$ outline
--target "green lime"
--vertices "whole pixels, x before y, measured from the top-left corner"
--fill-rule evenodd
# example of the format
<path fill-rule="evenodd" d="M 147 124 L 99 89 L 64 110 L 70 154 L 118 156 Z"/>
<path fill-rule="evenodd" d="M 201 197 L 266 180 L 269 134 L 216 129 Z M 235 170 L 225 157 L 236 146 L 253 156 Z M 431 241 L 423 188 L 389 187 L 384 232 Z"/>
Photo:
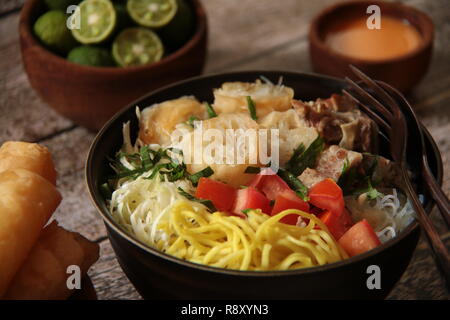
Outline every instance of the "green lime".
<path fill-rule="evenodd" d="M 90 44 L 99 43 L 105 40 L 113 33 L 116 23 L 116 12 L 112 4 L 109 0 L 85 0 L 80 3 L 80 29 L 72 29 L 73 36 L 80 42 L 84 44 Z"/>
<path fill-rule="evenodd" d="M 195 24 L 195 17 L 192 8 L 183 0 L 177 0 L 178 9 L 176 14 L 170 23 L 162 28 L 159 33 L 165 45 L 172 50 L 175 50 L 179 48 L 186 42 L 190 39 L 194 30 Z"/>
<path fill-rule="evenodd" d="M 77 44 L 66 24 L 68 17 L 65 13 L 59 10 L 51 10 L 40 16 L 34 24 L 34 33 L 39 38 L 42 43 L 52 50 L 62 54 L 65 54 Z"/>
<path fill-rule="evenodd" d="M 79 0 L 45 0 L 45 2 L 47 6 L 50 10 L 61 10 L 65 12 L 70 5 L 76 5 L 81 1 Z"/>
<path fill-rule="evenodd" d="M 116 62 L 121 66 L 137 66 L 159 61 L 163 55 L 164 49 L 161 41 L 156 33 L 148 29 L 140 27 L 130 28 L 124 30 L 118 35 L 113 44 L 113 56 Z"/>
<path fill-rule="evenodd" d="M 111 66 L 115 65 L 114 61 L 109 50 L 104 48 L 85 45 L 74 48 L 70 51 L 67 58 L 71 62 L 83 65 L 103 67 Z"/>
<path fill-rule="evenodd" d="M 128 0 L 127 5 L 127 9 L 132 19 L 137 23 L 143 26 L 147 27 L 156 28 L 161 27 L 168 24 L 172 19 L 175 15 L 177 11 L 177 5 L 176 0 Z"/>

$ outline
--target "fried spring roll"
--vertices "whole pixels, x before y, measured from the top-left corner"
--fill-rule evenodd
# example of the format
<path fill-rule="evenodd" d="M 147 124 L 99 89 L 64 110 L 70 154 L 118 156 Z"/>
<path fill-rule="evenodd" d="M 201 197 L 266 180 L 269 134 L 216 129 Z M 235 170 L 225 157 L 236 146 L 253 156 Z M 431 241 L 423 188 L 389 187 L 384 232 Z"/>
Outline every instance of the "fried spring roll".
<path fill-rule="evenodd" d="M 56 176 L 57 176 L 51 154 L 46 147 L 33 143 L 10 141 L 4 143 L 0 148 L 0 172 L 10 169 L 26 169 L 42 176 L 53 184 L 56 184 Z"/>
<path fill-rule="evenodd" d="M 74 292 L 67 287 L 67 279 L 71 275 L 67 273 L 67 268 L 72 265 L 80 266 L 81 275 L 86 274 L 91 265 L 99 258 L 99 245 L 89 241 L 77 233 L 71 232 L 59 227 L 55 221 L 44 229 L 35 246 L 14 279 L 4 298 L 7 299 L 20 299 L 35 300 L 50 299 L 54 300 L 67 298 Z"/>
<path fill-rule="evenodd" d="M 0 172 L 0 272 L 0 298 L 4 295 L 13 277 L 19 269 L 37 240 L 44 226 L 61 201 L 61 196 L 53 184 L 36 173 L 22 169 L 15 169 Z"/>

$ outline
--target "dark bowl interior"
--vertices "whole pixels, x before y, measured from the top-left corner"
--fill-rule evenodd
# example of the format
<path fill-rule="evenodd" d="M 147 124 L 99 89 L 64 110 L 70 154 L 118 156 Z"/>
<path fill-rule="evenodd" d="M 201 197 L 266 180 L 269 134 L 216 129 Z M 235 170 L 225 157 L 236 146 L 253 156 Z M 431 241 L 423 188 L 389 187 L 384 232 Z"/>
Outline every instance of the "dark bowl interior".
<path fill-rule="evenodd" d="M 152 104 L 185 95 L 195 95 L 199 100 L 212 102 L 213 98 L 212 89 L 228 81 L 254 81 L 262 75 L 276 83 L 281 75 L 284 84 L 294 89 L 296 94 L 295 98 L 306 100 L 329 97 L 333 93 L 338 93 L 346 86 L 344 80 L 312 74 L 284 72 L 249 71 L 198 77 L 175 84 L 153 92 L 132 103 L 119 112 L 104 126 L 95 139 L 90 150 L 86 167 L 86 175 L 89 191 L 94 203 L 105 222 L 110 240 L 122 268 L 136 288 L 144 298 L 156 299 L 167 298 L 286 299 L 341 299 L 352 298 L 361 299 L 386 297 L 407 267 L 417 243 L 420 231 L 417 222 L 413 223 L 396 238 L 369 252 L 349 259 L 328 265 L 311 268 L 288 271 L 250 272 L 220 269 L 196 264 L 178 259 L 155 250 L 134 239 L 112 220 L 100 191 L 99 187 L 110 173 L 107 157 L 115 154 L 122 144 L 122 124 L 130 120 L 132 133 L 137 133 L 138 123 L 135 113 L 135 107 L 144 108 Z M 442 163 L 437 146 L 425 129 L 425 139 L 431 168 L 438 181 L 442 182 Z M 381 270 L 381 289 L 369 290 L 366 284 L 368 276 L 367 267 L 371 265 L 378 265 Z M 431 212 L 433 201 L 423 189 L 423 182 L 419 177 L 415 177 L 415 183 L 418 187 L 418 192 L 424 196 L 426 211 Z M 381 154 L 386 154 L 388 143 L 381 135 Z M 420 168 L 412 167 L 411 172 L 420 172 Z M 416 137 L 410 137 L 410 141 L 414 141 Z"/>

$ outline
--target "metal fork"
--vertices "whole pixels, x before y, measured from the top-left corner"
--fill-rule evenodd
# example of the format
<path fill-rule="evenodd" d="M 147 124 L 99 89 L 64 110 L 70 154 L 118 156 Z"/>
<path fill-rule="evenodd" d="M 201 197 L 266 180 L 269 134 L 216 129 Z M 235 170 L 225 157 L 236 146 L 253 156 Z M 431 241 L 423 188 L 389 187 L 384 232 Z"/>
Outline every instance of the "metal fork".
<path fill-rule="evenodd" d="M 426 213 L 421 204 L 408 176 L 406 157 L 406 151 L 408 132 L 407 122 L 403 113 L 392 95 L 400 95 L 402 99 L 406 101 L 400 93 L 386 84 L 374 81 L 354 66 L 350 66 L 352 70 L 361 81 L 369 90 L 365 89 L 359 84 L 349 78 L 345 78 L 350 87 L 342 92 L 347 95 L 360 105 L 360 106 L 387 134 L 390 140 L 390 151 L 392 158 L 399 167 L 408 197 L 411 201 L 415 210 L 420 225 L 425 234 L 434 257 L 437 266 L 444 278 L 447 288 L 450 288 L 450 255 L 448 251 L 439 236 L 430 218 Z M 448 227 L 450 213 L 447 206 L 449 201 L 442 192 L 437 197 L 440 211 L 446 222 Z M 422 166 L 424 169 L 424 178 L 428 185 L 432 195 L 440 193 L 429 182 L 430 177 L 434 180 L 428 167 L 428 173 L 426 172 L 427 162 L 422 162 Z M 426 161 L 426 157 L 421 157 Z M 445 199 L 441 199 L 443 194 Z"/>

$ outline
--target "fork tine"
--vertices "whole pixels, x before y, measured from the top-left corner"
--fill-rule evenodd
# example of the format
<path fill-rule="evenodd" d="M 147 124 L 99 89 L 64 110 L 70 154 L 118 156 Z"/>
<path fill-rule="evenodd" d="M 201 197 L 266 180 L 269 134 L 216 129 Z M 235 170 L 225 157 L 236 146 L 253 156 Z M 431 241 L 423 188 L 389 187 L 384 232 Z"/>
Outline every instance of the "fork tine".
<path fill-rule="evenodd" d="M 392 119 L 393 116 L 391 112 L 390 112 L 374 97 L 353 80 L 348 77 L 344 78 L 351 86 L 355 91 L 359 93 L 359 95 L 365 98 L 373 108 L 374 108 L 385 117 L 388 122 Z"/>
<path fill-rule="evenodd" d="M 364 104 L 353 94 L 352 94 L 345 89 L 341 91 L 353 100 L 360 105 L 360 106 L 364 111 L 367 114 L 386 132 L 388 136 L 389 136 L 391 132 L 391 128 L 389 124 L 369 107 Z"/>
<path fill-rule="evenodd" d="M 383 106 L 386 110 L 392 114 L 395 114 L 397 118 L 399 116 L 400 108 L 395 100 L 381 87 L 373 80 L 360 70 L 354 66 L 350 64 L 350 69 L 366 84 L 372 89 L 374 90 L 377 95 L 386 105 L 391 107 L 391 110 L 388 110 Z"/>

